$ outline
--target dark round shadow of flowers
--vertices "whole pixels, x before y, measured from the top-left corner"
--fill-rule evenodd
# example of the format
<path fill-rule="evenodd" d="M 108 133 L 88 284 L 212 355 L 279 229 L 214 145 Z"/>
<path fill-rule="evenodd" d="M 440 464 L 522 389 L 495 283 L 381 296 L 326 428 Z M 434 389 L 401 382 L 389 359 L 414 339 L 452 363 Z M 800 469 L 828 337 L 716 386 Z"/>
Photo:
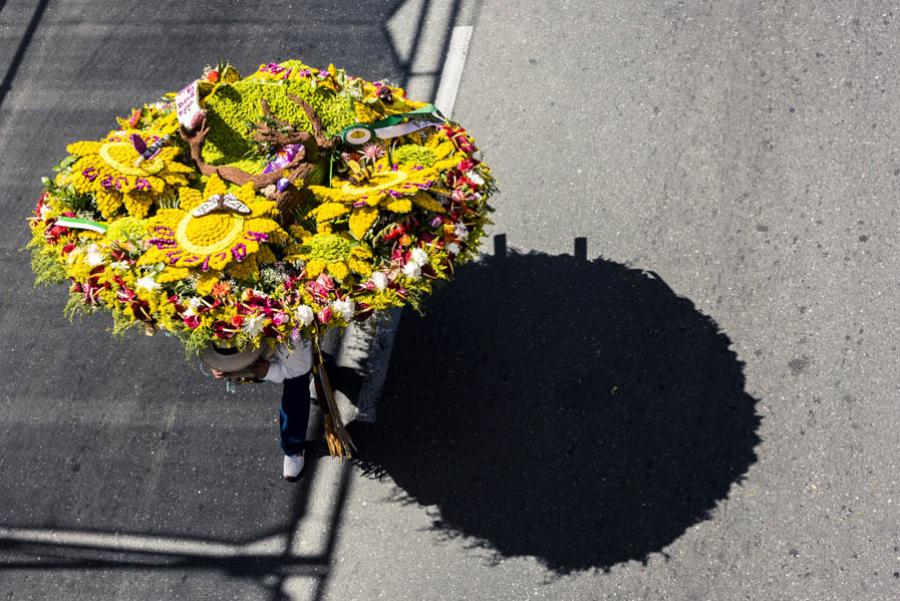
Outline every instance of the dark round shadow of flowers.
<path fill-rule="evenodd" d="M 753 398 L 744 391 L 743 367 L 715 322 L 666 285 L 659 276 L 601 259 L 588 262 L 568 255 L 516 254 L 488 258 L 459 270 L 456 280 L 428 301 L 424 317 L 405 312 L 400 324 L 386 386 L 378 407 L 376 424 L 355 426 L 354 434 L 362 451 L 358 464 L 372 477 L 390 476 L 407 500 L 439 510 L 432 527 L 449 536 L 463 537 L 501 557 L 534 556 L 556 574 L 589 569 L 604 569 L 629 560 L 643 561 L 676 540 L 689 527 L 704 520 L 754 462 L 760 421 Z"/>

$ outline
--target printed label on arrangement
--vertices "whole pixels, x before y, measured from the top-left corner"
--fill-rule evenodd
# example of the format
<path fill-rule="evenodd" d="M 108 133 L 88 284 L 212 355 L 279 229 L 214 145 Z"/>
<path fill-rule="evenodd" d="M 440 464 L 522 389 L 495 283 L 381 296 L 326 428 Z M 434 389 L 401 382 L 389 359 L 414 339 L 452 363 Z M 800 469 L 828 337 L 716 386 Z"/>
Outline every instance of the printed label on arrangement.
<path fill-rule="evenodd" d="M 176 106 L 179 123 L 188 130 L 193 130 L 198 126 L 205 116 L 205 113 L 199 104 L 199 96 L 198 81 L 194 81 L 179 91 L 176 97 Z"/>

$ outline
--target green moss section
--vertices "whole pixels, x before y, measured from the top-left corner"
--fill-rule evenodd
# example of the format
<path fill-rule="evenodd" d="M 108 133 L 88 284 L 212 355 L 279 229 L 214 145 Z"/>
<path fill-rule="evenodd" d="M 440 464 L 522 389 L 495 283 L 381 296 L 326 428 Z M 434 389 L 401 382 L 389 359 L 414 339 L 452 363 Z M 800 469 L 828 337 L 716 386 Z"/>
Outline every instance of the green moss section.
<path fill-rule="evenodd" d="M 309 255 L 310 259 L 316 259 L 331 262 L 337 262 L 346 259 L 351 249 L 351 242 L 345 238 L 337 235 L 329 234 L 318 234 L 307 240 L 305 244 L 301 247 L 301 251 Z"/>
<path fill-rule="evenodd" d="M 409 164 L 422 165 L 426 167 L 431 167 L 436 162 L 436 158 L 432 150 L 415 144 L 409 144 L 398 147 L 393 151 L 392 156 L 394 162 L 400 164 Z"/>
<path fill-rule="evenodd" d="M 308 119 L 302 108 L 288 98 L 286 94 L 291 93 L 306 100 L 318 114 L 329 135 L 336 135 L 345 127 L 356 122 L 355 115 L 346 97 L 325 88 L 315 88 L 310 81 L 267 82 L 260 80 L 247 79 L 239 82 L 219 86 L 206 100 L 207 120 L 210 130 L 203 149 L 204 160 L 211 164 L 222 165 L 255 158 L 255 148 L 250 139 L 254 124 L 262 119 L 260 99 L 265 97 L 274 116 L 288 122 L 305 131 L 313 131 Z"/>
<path fill-rule="evenodd" d="M 145 231 L 145 221 L 134 217 L 126 216 L 110 222 L 106 234 L 106 239 L 111 240 L 139 241 L 143 238 Z"/>

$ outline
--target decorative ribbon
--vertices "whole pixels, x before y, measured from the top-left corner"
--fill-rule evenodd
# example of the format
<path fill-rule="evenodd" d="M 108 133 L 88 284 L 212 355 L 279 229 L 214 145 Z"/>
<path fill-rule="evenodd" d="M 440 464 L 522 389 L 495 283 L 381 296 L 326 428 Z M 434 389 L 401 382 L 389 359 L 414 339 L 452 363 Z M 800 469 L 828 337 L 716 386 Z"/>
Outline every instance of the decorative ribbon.
<path fill-rule="evenodd" d="M 93 231 L 102 234 L 106 232 L 107 226 L 101 223 L 78 218 L 68 217 L 59 217 L 54 224 L 71 229 L 80 229 Z"/>
<path fill-rule="evenodd" d="M 367 143 L 374 137 L 382 139 L 389 139 L 405 135 L 424 128 L 438 125 L 444 122 L 445 118 L 433 104 L 427 104 L 422 108 L 406 113 L 391 116 L 370 124 L 355 124 L 344 128 L 341 132 L 341 138 L 342 142 L 353 145 L 361 145 Z"/>

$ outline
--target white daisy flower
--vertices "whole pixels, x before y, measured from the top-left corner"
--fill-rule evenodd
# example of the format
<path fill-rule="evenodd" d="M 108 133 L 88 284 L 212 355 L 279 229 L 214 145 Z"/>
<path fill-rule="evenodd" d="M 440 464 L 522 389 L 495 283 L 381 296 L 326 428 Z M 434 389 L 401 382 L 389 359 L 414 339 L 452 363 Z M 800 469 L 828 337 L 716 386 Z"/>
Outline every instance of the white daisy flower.
<path fill-rule="evenodd" d="M 426 251 L 420 248 L 415 248 L 411 251 L 410 262 L 411 262 L 421 267 L 427 264 L 429 261 L 428 255 Z"/>
<path fill-rule="evenodd" d="M 149 291 L 155 291 L 161 287 L 159 283 L 151 276 L 147 275 L 135 281 L 135 286 L 137 289 L 141 289 Z M 127 263 L 126 266 L 127 269 Z"/>
<path fill-rule="evenodd" d="M 197 309 L 203 305 L 203 301 L 198 297 L 192 297 L 184 301 L 188 308 L 184 313 L 184 317 L 189 317 L 197 315 Z"/>
<path fill-rule="evenodd" d="M 485 181 L 478 171 L 473 169 L 466 173 L 466 176 L 479 187 L 484 185 Z"/>
<path fill-rule="evenodd" d="M 89 266 L 94 267 L 98 266 L 104 263 L 105 259 L 103 254 L 99 247 L 95 244 L 91 244 L 87 250 L 87 262 Z"/>
<path fill-rule="evenodd" d="M 241 327 L 242 327 L 243 332 L 252 337 L 254 337 L 261 333 L 264 327 L 265 316 L 262 314 L 255 314 L 247 317 Z"/>
<path fill-rule="evenodd" d="M 300 305 L 295 311 L 295 315 L 297 319 L 303 326 L 307 326 L 311 324 L 315 317 L 314 312 L 312 308 L 306 305 Z"/>
<path fill-rule="evenodd" d="M 373 284 L 377 290 L 382 290 L 386 289 L 389 283 L 388 277 L 385 273 L 381 272 L 374 272 L 370 278 Z"/>
<path fill-rule="evenodd" d="M 336 300 L 331 303 L 332 310 L 342 315 L 347 320 L 352 319 L 355 309 L 355 305 L 354 301 L 347 299 L 343 300 Z"/>
<path fill-rule="evenodd" d="M 412 262 L 410 262 L 403 266 L 402 270 L 405 275 L 410 278 L 414 280 L 420 279 L 422 271 L 420 266 Z"/>

